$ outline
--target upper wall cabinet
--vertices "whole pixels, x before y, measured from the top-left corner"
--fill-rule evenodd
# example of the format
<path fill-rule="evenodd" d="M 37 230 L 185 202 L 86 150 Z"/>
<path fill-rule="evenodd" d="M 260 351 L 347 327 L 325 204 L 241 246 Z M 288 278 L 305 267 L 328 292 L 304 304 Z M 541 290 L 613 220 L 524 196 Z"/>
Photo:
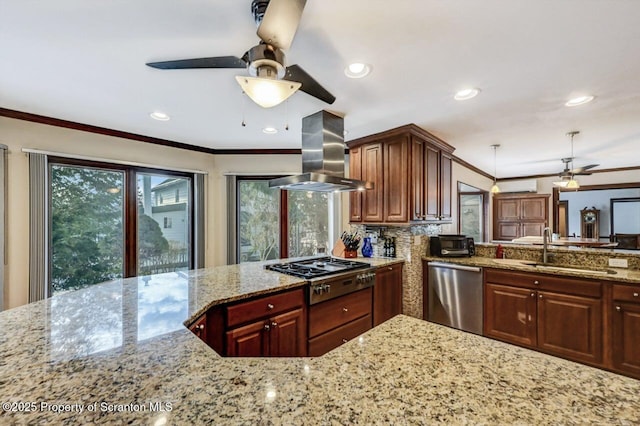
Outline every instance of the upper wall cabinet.
<path fill-rule="evenodd" d="M 454 148 L 433 135 L 411 124 L 352 141 L 347 144 L 350 150 L 350 177 L 375 183 L 373 190 L 350 193 L 350 221 L 368 223 L 410 223 L 431 221 L 440 222 L 451 222 L 452 178 L 452 154 Z"/>

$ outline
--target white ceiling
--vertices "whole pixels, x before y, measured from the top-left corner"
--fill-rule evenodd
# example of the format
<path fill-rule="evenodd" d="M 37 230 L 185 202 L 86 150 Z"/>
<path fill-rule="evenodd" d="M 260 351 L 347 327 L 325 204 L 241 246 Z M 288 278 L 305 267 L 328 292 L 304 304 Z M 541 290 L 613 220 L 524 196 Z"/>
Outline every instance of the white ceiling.
<path fill-rule="evenodd" d="M 581 130 L 575 141 L 575 166 L 599 162 L 601 168 L 640 166 L 640 1 L 634 0 L 359 0 L 309 0 L 288 57 L 288 64 L 299 64 L 338 98 L 331 106 L 301 92 L 293 95 L 288 104 L 265 110 L 244 99 L 234 77 L 244 70 L 156 70 L 145 66 L 145 62 L 227 55 L 240 56 L 258 42 L 248 0 L 140 0 L 136 1 L 56 0 L 0 0 L 0 107 L 213 148 L 301 148 L 301 118 L 324 108 L 344 114 L 348 140 L 413 122 L 457 147 L 455 155 L 492 174 L 494 165 L 491 144 L 502 144 L 497 154 L 498 177 L 553 173 L 563 168 L 560 158 L 570 155 L 568 130 Z M 366 79 L 350 80 L 342 73 L 346 64 L 356 61 L 370 63 L 374 69 Z M 462 87 L 480 87 L 480 96 L 464 102 L 454 101 L 453 94 Z M 564 106 L 566 100 L 580 94 L 595 94 L 595 101 L 572 109 Z M 152 120 L 148 114 L 158 109 L 173 117 L 168 123 Z M 277 135 L 264 135 L 260 129 L 269 125 L 281 129 Z M 288 120 L 291 131 L 282 129 Z M 244 115 L 247 127 L 240 127 Z"/>

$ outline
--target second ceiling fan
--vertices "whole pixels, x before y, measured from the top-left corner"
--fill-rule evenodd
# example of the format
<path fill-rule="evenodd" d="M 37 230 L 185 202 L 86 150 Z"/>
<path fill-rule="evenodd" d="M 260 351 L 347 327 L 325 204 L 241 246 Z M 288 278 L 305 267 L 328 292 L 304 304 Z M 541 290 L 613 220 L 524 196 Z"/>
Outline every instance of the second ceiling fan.
<path fill-rule="evenodd" d="M 573 178 L 578 175 L 591 175 L 592 172 L 587 171 L 600 165 L 598 164 L 592 164 L 576 168 L 573 167 L 574 154 L 573 151 L 573 142 L 574 136 L 579 134 L 579 131 L 571 131 L 566 134 L 571 137 L 571 156 L 561 159 L 565 166 L 562 172 L 559 173 L 560 181 L 553 182 L 555 186 L 557 186 L 571 189 L 575 189 L 579 188 L 579 183 Z"/>
<path fill-rule="evenodd" d="M 298 89 L 327 103 L 331 104 L 337 99 L 298 65 L 286 65 L 284 51 L 290 47 L 300 22 L 306 0 L 252 0 L 251 9 L 255 21 L 258 26 L 257 35 L 261 40 L 259 44 L 252 47 L 240 57 L 232 56 L 224 56 L 153 62 L 145 64 L 151 67 L 165 70 L 170 69 L 235 68 L 248 70 L 249 76 L 236 76 L 236 80 L 246 94 L 260 106 L 267 108 L 277 105 L 295 93 Z"/>

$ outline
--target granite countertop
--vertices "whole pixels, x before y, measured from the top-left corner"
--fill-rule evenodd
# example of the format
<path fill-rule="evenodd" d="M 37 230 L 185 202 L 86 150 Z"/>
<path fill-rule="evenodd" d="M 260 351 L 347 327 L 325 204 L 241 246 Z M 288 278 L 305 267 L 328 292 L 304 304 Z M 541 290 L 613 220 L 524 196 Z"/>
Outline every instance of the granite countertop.
<path fill-rule="evenodd" d="M 633 424 L 640 422 L 640 381 L 401 315 L 394 318 L 320 358 L 222 358 L 183 326 L 208 305 L 302 285 L 301 281 L 262 269 L 262 265 L 240 265 L 119 280 L 63 295 L 0 313 L 0 402 L 7 403 L 0 412 L 0 424 L 64 423 L 207 424 L 271 424 L 510 423 L 532 424 L 565 423 Z M 403 261 L 399 259 L 378 259 L 370 261 L 377 266 Z"/>
<path fill-rule="evenodd" d="M 607 268 L 615 273 L 613 274 L 603 274 L 586 269 L 578 271 L 574 270 L 569 270 L 553 269 L 553 264 L 550 264 L 551 269 L 543 269 L 521 262 L 528 262 L 515 259 L 497 259 L 477 256 L 453 258 L 446 258 L 430 256 L 423 256 L 423 260 L 450 263 L 487 268 L 503 269 L 526 272 L 531 272 L 547 274 L 595 279 L 606 281 L 611 281 L 623 283 L 640 284 L 640 270 L 617 268 Z M 582 268 L 579 265 L 574 268 Z M 532 261 L 529 263 L 536 263 Z"/>

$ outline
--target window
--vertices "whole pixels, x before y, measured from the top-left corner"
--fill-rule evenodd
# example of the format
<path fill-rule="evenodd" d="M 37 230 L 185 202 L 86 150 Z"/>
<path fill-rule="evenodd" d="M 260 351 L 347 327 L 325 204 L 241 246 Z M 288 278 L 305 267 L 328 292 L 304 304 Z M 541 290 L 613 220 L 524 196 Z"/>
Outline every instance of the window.
<path fill-rule="evenodd" d="M 49 277 L 50 295 L 81 288 L 117 278 L 191 269 L 193 264 L 193 174 L 148 169 L 136 167 L 50 157 L 49 162 Z M 190 195 L 181 203 L 163 205 L 163 195 L 157 196 L 162 191 L 177 195 L 181 191 Z M 173 219 L 181 225 L 173 227 Z"/>
<path fill-rule="evenodd" d="M 459 233 L 469 237 L 473 237 L 476 242 L 481 242 L 485 241 L 486 229 L 486 220 L 485 218 L 487 209 L 486 200 L 487 200 L 486 193 L 480 189 L 458 182 L 458 227 Z"/>
<path fill-rule="evenodd" d="M 235 257 L 230 257 L 230 262 L 245 262 L 314 255 L 320 251 L 328 252 L 334 239 L 336 210 L 334 206 L 334 194 L 330 193 L 295 191 L 287 191 L 269 188 L 268 181 L 274 177 L 237 177 L 235 187 L 236 206 L 230 213 L 235 217 L 236 225 L 235 234 L 230 235 L 230 251 Z"/>
<path fill-rule="evenodd" d="M 175 203 L 178 203 L 180 199 L 179 197 L 180 195 L 180 191 L 181 190 L 177 189 L 175 191 Z"/>

